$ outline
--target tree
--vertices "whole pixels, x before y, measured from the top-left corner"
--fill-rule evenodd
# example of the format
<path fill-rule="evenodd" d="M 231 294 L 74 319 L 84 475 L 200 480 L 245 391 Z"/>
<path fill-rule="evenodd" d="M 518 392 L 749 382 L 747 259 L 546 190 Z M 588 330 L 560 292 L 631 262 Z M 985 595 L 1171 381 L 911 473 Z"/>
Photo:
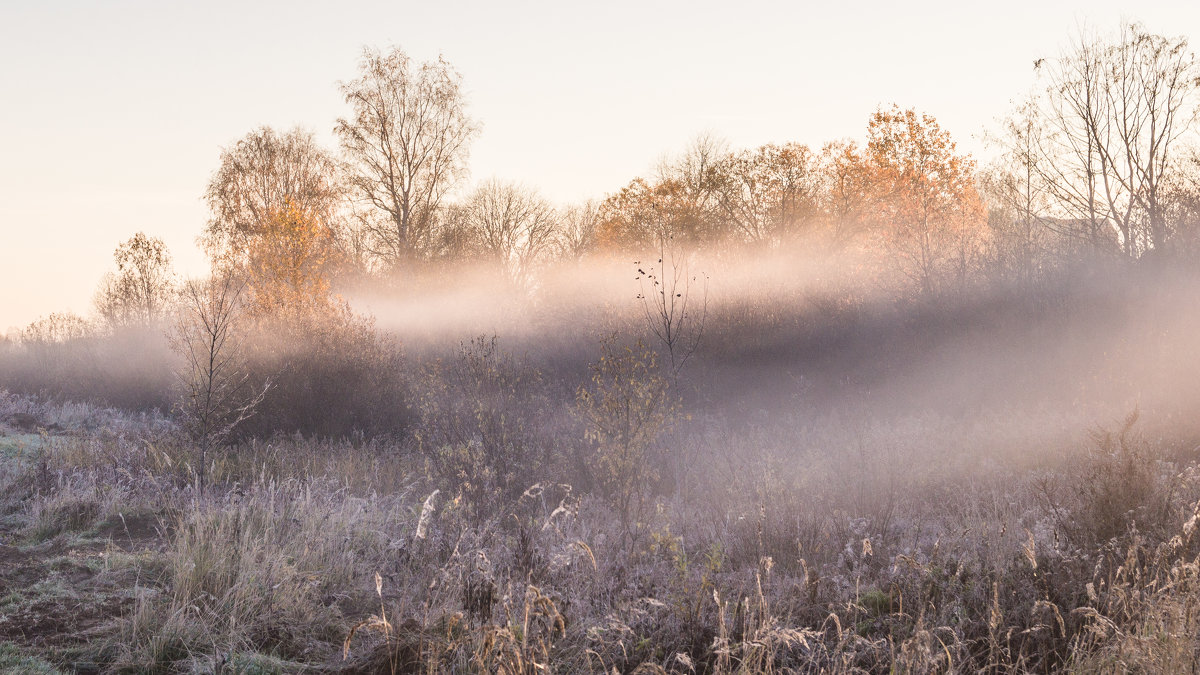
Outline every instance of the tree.
<path fill-rule="evenodd" d="M 109 327 L 114 329 L 132 326 L 150 326 L 156 323 L 169 303 L 174 290 L 174 274 L 171 269 L 171 258 L 163 241 L 140 232 L 117 247 L 113 254 L 118 272 L 106 275 L 96 296 L 95 302 L 97 310 Z"/>
<path fill-rule="evenodd" d="M 824 231 L 834 249 L 843 248 L 868 228 L 875 199 L 875 171 L 859 147 L 851 141 L 830 142 L 823 147 L 820 160 L 821 182 L 821 212 L 827 221 Z"/>
<path fill-rule="evenodd" d="M 94 370 L 96 365 L 94 337 L 96 333 L 93 325 L 84 318 L 72 313 L 52 313 L 29 324 L 19 334 L 19 340 L 24 352 L 31 358 L 35 373 L 33 381 L 63 393 L 77 391 L 76 384 Z"/>
<path fill-rule="evenodd" d="M 1170 173 L 1170 178 L 1164 188 L 1164 201 L 1166 205 L 1166 222 L 1168 230 L 1172 235 L 1175 247 L 1195 251 L 1200 242 L 1200 151 L 1193 149 L 1182 157 L 1178 157 L 1175 166 Z"/>
<path fill-rule="evenodd" d="M 263 399 L 270 385 L 269 380 L 260 388 L 250 386 L 250 376 L 245 367 L 236 330 L 242 308 L 243 284 L 227 273 L 202 281 L 191 281 L 183 286 L 181 310 L 172 340 L 172 346 L 183 358 L 183 365 L 178 373 L 183 389 L 177 408 L 184 428 L 198 446 L 199 454 L 196 470 L 199 490 L 204 493 L 208 455 L 211 449 L 227 441 L 240 424 L 249 418 Z"/>
<path fill-rule="evenodd" d="M 597 242 L 603 247 L 618 250 L 645 249 L 656 247 L 661 239 L 672 239 L 679 243 L 698 245 L 713 241 L 718 233 L 717 190 L 721 183 L 720 171 L 727 155 L 724 142 L 709 135 L 702 135 L 696 138 L 680 156 L 661 161 L 653 179 L 636 178 L 618 192 L 607 197 L 598 208 Z"/>
<path fill-rule="evenodd" d="M 657 169 L 657 194 L 662 202 L 664 211 L 670 214 L 671 230 L 668 235 L 679 240 L 698 244 L 710 242 L 721 237 L 721 224 L 718 204 L 719 192 L 729 151 L 725 140 L 710 133 L 702 133 L 695 137 L 678 156 L 661 161 Z"/>
<path fill-rule="evenodd" d="M 955 276 L 961 285 L 979 249 L 984 232 L 983 205 L 974 184 L 974 162 L 968 157 L 957 154 L 954 143 L 933 117 L 894 107 L 872 115 L 869 125 L 868 155 L 875 169 L 878 193 L 877 212 L 886 246 L 901 272 L 916 282 L 924 295 L 932 295 L 947 276 Z"/>
<path fill-rule="evenodd" d="M 1103 242 L 1104 228 L 1115 227 L 1120 237 L 1121 248 L 1127 257 L 1136 257 L 1151 249 L 1162 249 L 1170 244 L 1163 190 L 1169 183 L 1175 143 L 1194 120 L 1193 98 L 1200 83 L 1200 70 L 1185 38 L 1169 38 L 1149 33 L 1137 23 L 1123 25 L 1116 36 L 1103 40 L 1082 33 L 1070 49 L 1049 64 L 1040 67 L 1048 82 L 1041 108 L 1050 130 L 1042 150 L 1046 158 L 1047 177 L 1061 206 L 1087 221 L 1097 242 Z"/>
<path fill-rule="evenodd" d="M 254 316 L 281 318 L 303 316 L 326 309 L 331 301 L 331 277 L 337 266 L 337 252 L 332 231 L 314 214 L 285 199 L 282 207 L 269 209 L 260 226 L 258 235 L 249 241 L 244 253 L 245 263 L 243 275 L 249 290 L 249 310 Z"/>
<path fill-rule="evenodd" d="M 417 64 L 398 47 L 386 53 L 364 48 L 359 78 L 342 84 L 340 89 L 353 114 L 348 118 L 339 118 L 335 130 L 352 171 L 351 181 L 360 196 L 383 216 L 382 222 L 372 222 L 370 229 L 373 251 L 390 265 L 398 265 L 415 257 L 431 236 L 436 211 L 445 193 L 465 175 L 469 143 L 478 130 L 466 111 L 460 76 L 445 59 Z"/>
<path fill-rule="evenodd" d="M 598 211 L 597 243 L 602 247 L 611 250 L 624 250 L 645 244 L 657 237 L 666 235 L 672 224 L 663 222 L 661 210 L 657 203 L 654 187 L 643 178 L 637 177 L 619 191 L 606 197 L 600 205 Z"/>
<path fill-rule="evenodd" d="M 707 277 L 689 274 L 688 252 L 664 237 L 658 241 L 657 262 L 634 261 L 640 288 L 637 298 L 641 303 L 647 327 L 667 351 L 672 378 L 677 379 L 682 367 L 697 349 L 703 334 L 708 308 L 708 296 Z M 696 284 L 701 285 L 699 297 L 692 296 Z"/>
<path fill-rule="evenodd" d="M 31 323 L 20 332 L 20 340 L 22 344 L 29 346 L 43 346 L 66 343 L 76 340 L 83 339 L 92 335 L 92 327 L 86 319 L 72 313 L 52 313 Z"/>
<path fill-rule="evenodd" d="M 288 208 L 300 209 L 330 231 L 338 231 L 339 212 L 344 208 L 345 189 L 340 180 L 336 160 L 316 144 L 312 133 L 299 129 L 281 134 L 268 127 L 261 127 L 222 152 L 219 167 L 210 181 L 205 197 L 212 215 L 202 240 L 211 257 L 221 264 L 238 266 L 245 263 L 245 253 L 254 241 L 263 236 L 272 217 Z"/>
<path fill-rule="evenodd" d="M 439 208 L 432 225 L 429 240 L 423 247 L 423 254 L 427 262 L 437 260 L 444 262 L 461 263 L 471 261 L 481 253 L 479 241 L 469 222 L 469 203 L 448 203 Z"/>
<path fill-rule="evenodd" d="M 557 247 L 559 255 L 566 259 L 579 260 L 595 247 L 597 243 L 599 222 L 599 208 L 596 202 L 590 200 L 578 204 L 570 205 L 559 210 Z"/>
<path fill-rule="evenodd" d="M 480 185 L 468 200 L 466 207 L 466 221 L 485 258 L 501 265 L 512 280 L 519 283 L 527 280 L 534 264 L 552 252 L 556 242 L 557 216 L 552 206 L 532 189 L 515 184 L 491 180 Z"/>
<path fill-rule="evenodd" d="M 761 243 L 770 242 L 813 221 L 819 212 L 819 187 L 817 158 L 807 146 L 790 143 L 782 146 L 767 144 L 755 150 L 746 150 L 726 156 L 718 172 L 718 202 L 724 225 L 745 241 Z"/>
<path fill-rule="evenodd" d="M 1083 225 L 1081 234 L 1096 248 L 1100 248 L 1115 205 L 1120 200 L 1119 187 L 1106 181 L 1094 135 L 1090 128 L 1098 123 L 1103 99 L 1099 74 L 1100 67 L 1094 45 L 1081 38 L 1074 59 L 1063 58 L 1063 68 L 1047 69 L 1049 79 L 1042 105 L 1041 117 L 1047 128 L 1039 150 L 1046 161 L 1041 163 L 1047 185 L 1051 188 L 1057 206 L 1067 222 L 1077 221 Z M 1038 60 L 1034 66 L 1040 70 L 1044 61 Z"/>
<path fill-rule="evenodd" d="M 1044 159 L 1039 151 L 1043 144 L 1044 131 L 1033 101 L 1027 101 L 1015 109 L 1004 121 L 999 135 L 991 139 L 1003 153 L 982 176 L 981 183 L 989 204 L 988 221 L 992 234 L 994 262 L 1000 272 L 1026 283 L 1032 281 L 1043 266 L 1051 241 L 1052 228 L 1061 224 L 1049 217 L 1052 205 L 1052 188 L 1045 179 Z M 1063 237 L 1070 237 L 1073 233 L 1069 227 L 1061 230 Z"/>
<path fill-rule="evenodd" d="M 655 247 L 660 240 L 665 238 L 696 245 L 707 241 L 710 219 L 698 207 L 685 184 L 678 180 L 669 179 L 652 183 L 642 178 L 636 178 L 618 192 L 607 197 L 599 207 L 597 240 L 600 245 L 611 250 L 643 250 Z"/>

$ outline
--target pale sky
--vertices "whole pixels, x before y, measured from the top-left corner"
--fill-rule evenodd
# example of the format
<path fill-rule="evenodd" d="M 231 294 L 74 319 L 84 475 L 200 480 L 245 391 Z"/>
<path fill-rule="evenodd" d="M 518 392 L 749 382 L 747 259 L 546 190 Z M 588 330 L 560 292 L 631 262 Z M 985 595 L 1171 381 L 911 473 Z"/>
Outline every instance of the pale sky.
<path fill-rule="evenodd" d="M 133 2 L 0 0 L 0 333 L 57 310 L 89 314 L 95 285 L 112 264 L 112 249 L 139 230 L 165 240 L 183 274 L 200 275 L 207 267 L 194 241 L 208 218 L 201 197 L 221 150 L 259 125 L 309 127 L 331 148 L 333 121 L 346 112 L 335 83 L 353 78 L 362 45 L 400 46 L 420 61 L 442 54 L 464 75 L 471 113 L 483 126 L 471 153 L 472 181 L 491 177 L 526 182 L 557 202 L 604 196 L 705 130 L 724 137 L 735 147 L 796 140 L 816 146 L 836 138 L 862 139 L 870 112 L 892 102 L 934 115 L 967 152 L 986 154 L 979 136 L 1033 85 L 1033 59 L 1055 55 L 1081 25 L 1112 32 L 1122 18 L 1142 20 L 1151 31 L 1200 39 L 1200 3 L 1194 2 L 898 2 L 541 2 Z"/>

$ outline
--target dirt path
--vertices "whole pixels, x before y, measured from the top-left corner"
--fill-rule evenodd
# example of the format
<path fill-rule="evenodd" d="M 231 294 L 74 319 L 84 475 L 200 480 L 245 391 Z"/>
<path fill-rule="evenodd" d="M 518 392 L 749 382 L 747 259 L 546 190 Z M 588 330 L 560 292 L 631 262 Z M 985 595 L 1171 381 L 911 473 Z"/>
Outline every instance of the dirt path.
<path fill-rule="evenodd" d="M 0 429 L 0 646 L 0 672 L 86 673 L 99 672 L 97 661 L 105 645 L 115 638 L 119 620 L 133 609 L 138 591 L 156 583 L 154 571 L 163 546 L 158 526 L 152 517 L 123 518 L 120 522 L 92 525 L 83 531 L 64 531 L 45 541 L 35 541 L 30 531 L 30 489 L 22 483 L 23 470 L 36 455 L 45 436 Z"/>

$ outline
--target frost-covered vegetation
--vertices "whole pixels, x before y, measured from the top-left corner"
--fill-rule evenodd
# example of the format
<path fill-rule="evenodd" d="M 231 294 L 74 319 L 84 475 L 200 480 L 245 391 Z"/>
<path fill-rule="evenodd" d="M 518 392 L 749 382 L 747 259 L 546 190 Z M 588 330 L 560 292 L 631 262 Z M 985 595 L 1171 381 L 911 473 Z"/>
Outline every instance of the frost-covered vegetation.
<path fill-rule="evenodd" d="M 205 195 L 213 216 L 201 238 L 213 265 L 205 279 L 177 280 L 162 242 L 140 233 L 118 247 L 90 319 L 53 313 L 0 343 L 0 668 L 22 672 L 577 672 L 630 673 L 1190 671 L 1200 655 L 1200 420 L 1199 185 L 1193 119 L 1196 66 L 1185 44 L 1129 25 L 1118 36 L 1082 39 L 1042 71 L 1045 88 L 1005 122 L 997 162 L 981 169 L 930 116 L 894 107 L 871 115 L 866 141 L 731 150 L 709 136 L 597 203 L 555 208 L 530 188 L 492 180 L 463 191 L 467 146 L 476 133 L 457 75 L 445 60 L 416 65 L 400 50 L 364 52 L 359 78 L 340 85 L 350 111 L 336 122 L 337 152 L 320 148 L 311 132 L 258 129 L 224 151 Z"/>

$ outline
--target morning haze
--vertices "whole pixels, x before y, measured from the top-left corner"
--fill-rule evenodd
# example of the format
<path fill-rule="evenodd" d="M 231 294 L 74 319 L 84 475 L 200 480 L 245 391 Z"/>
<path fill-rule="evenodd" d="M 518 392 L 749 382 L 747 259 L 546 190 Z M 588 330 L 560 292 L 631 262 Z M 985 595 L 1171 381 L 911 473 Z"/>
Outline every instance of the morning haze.
<path fill-rule="evenodd" d="M 69 3 L 1 9 L 0 246 L 0 398 L 0 673 L 669 673 L 1194 672 L 1200 665 L 1200 538 L 1200 267 L 1200 13 L 1190 7 L 1015 4 L 998 6 L 612 3 L 592 12 L 562 4 L 263 3 L 259 4 Z"/>

